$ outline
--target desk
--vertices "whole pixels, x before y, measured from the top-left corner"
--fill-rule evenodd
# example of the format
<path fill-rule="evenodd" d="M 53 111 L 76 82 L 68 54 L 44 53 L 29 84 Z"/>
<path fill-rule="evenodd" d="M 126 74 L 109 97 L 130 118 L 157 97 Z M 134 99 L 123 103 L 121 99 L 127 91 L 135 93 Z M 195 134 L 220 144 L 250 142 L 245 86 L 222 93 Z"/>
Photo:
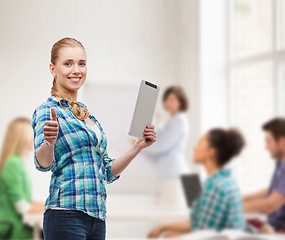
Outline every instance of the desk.
<path fill-rule="evenodd" d="M 185 208 L 180 208 L 172 206 L 166 206 L 156 205 L 151 202 L 138 202 L 140 203 L 126 205 L 119 201 L 112 201 L 111 204 L 107 203 L 107 222 L 124 222 L 122 221 L 130 222 L 169 222 L 182 221 L 189 218 L 189 209 Z M 43 221 L 43 214 L 25 214 L 23 220 L 24 222 L 32 226 L 33 226 L 33 232 L 34 240 L 38 240 L 40 236 L 40 230 L 42 229 Z M 265 217 L 263 216 L 254 214 L 250 214 L 245 216 L 248 218 L 257 217 Z M 285 239 L 284 235 L 276 238 L 277 239 Z"/>
<path fill-rule="evenodd" d="M 32 227 L 33 227 L 33 239 L 35 240 L 39 240 L 40 238 L 40 232 L 42 228 L 43 224 L 43 215 L 41 214 L 25 214 L 23 217 L 23 222 L 27 224 Z"/>
<path fill-rule="evenodd" d="M 166 221 L 177 221 L 184 220 L 189 218 L 189 210 L 187 209 L 180 208 L 168 206 L 125 206 L 119 205 L 121 206 L 109 206 L 107 214 L 107 222 L 114 221 L 157 221 L 161 222 Z M 26 214 L 23 218 L 24 223 L 26 223 L 32 226 L 34 230 L 33 231 L 34 240 L 38 240 L 40 236 L 40 230 L 42 229 L 43 221 L 43 214 Z"/>

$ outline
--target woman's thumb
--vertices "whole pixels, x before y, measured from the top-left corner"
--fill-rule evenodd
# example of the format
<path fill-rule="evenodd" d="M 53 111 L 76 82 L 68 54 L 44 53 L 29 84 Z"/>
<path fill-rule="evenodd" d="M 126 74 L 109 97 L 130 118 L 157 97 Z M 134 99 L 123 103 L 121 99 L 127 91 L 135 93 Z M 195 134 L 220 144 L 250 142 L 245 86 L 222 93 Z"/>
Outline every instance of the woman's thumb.
<path fill-rule="evenodd" d="M 51 108 L 51 111 L 52 121 L 57 121 L 56 114 L 56 110 L 53 108 Z"/>

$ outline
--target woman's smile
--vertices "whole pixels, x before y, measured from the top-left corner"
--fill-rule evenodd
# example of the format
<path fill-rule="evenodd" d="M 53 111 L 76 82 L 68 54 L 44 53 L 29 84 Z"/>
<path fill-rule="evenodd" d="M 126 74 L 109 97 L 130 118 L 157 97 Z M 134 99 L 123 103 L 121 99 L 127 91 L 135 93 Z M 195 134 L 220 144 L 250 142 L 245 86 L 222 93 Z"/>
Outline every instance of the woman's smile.
<path fill-rule="evenodd" d="M 72 81 L 74 83 L 76 83 L 80 82 L 81 78 L 82 77 L 68 77 L 68 79 Z"/>

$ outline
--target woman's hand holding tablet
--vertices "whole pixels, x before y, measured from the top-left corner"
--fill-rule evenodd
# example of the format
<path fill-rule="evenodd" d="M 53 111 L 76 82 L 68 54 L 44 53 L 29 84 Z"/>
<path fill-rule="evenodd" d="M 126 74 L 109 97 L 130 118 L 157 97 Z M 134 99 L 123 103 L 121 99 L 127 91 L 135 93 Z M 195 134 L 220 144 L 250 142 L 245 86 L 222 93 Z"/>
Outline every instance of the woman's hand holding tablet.
<path fill-rule="evenodd" d="M 154 126 L 152 125 L 152 121 L 157 100 L 159 92 L 159 87 L 154 84 L 144 80 L 142 80 L 141 83 L 138 96 L 134 113 L 130 130 L 128 135 L 135 137 L 140 138 L 139 142 L 145 142 L 142 147 L 146 147 L 152 144 L 156 140 L 156 136 L 154 130 Z"/>

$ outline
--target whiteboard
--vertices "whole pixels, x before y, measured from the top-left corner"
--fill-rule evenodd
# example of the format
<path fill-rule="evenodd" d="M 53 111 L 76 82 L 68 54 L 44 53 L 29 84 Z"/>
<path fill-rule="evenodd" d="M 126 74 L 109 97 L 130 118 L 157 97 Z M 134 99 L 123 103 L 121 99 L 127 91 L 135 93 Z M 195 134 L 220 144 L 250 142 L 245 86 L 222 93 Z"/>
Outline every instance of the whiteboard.
<path fill-rule="evenodd" d="M 132 143 L 132 138 L 128 134 L 129 131 L 141 80 L 137 80 L 136 84 L 101 82 L 91 82 L 90 81 L 84 85 L 84 102 L 87 106 L 89 111 L 95 116 L 102 126 L 107 136 L 108 148 L 107 146 L 108 155 L 112 158 L 118 158 L 130 148 Z M 143 154 L 139 154 L 122 174 L 119 180 L 109 185 L 108 186 L 108 192 L 117 193 L 142 193 L 151 194 L 156 191 L 157 173 L 156 164 L 153 159 L 149 159 Z"/>

